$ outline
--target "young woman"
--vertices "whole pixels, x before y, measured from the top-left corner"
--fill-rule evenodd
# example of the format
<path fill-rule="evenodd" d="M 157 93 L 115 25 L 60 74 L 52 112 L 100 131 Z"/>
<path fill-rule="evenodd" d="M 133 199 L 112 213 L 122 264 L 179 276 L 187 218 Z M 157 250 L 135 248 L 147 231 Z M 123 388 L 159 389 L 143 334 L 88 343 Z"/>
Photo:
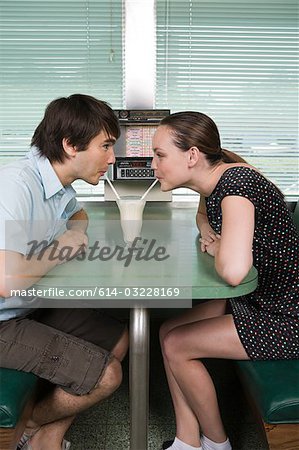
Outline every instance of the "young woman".
<path fill-rule="evenodd" d="M 196 219 L 201 235 L 199 251 L 208 252 L 215 260 L 215 267 L 218 273 L 225 281 L 234 286 L 240 283 L 253 265 L 257 268 L 259 279 L 258 287 L 253 293 L 229 300 L 231 313 L 227 312 L 227 300 L 213 300 L 201 304 L 179 317 L 167 321 L 161 328 L 161 344 L 165 367 L 176 416 L 176 437 L 169 450 L 228 450 L 232 448 L 225 431 L 220 415 L 214 386 L 210 376 L 202 362 L 201 358 L 217 358 L 249 360 L 299 359 L 299 333 L 298 320 L 299 312 L 298 267 L 299 239 L 295 226 L 280 191 L 256 169 L 234 154 L 221 148 L 219 133 L 215 123 L 206 115 L 195 112 L 180 112 L 163 119 L 155 134 L 153 142 L 154 156 L 152 166 L 164 192 L 182 186 L 200 193 L 201 199 Z"/>

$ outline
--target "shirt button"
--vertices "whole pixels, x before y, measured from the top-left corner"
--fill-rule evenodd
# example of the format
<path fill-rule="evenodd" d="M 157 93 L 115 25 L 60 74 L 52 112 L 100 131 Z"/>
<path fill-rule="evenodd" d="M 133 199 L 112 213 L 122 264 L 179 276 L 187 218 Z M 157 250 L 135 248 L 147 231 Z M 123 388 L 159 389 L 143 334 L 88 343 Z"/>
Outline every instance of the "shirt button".
<path fill-rule="evenodd" d="M 55 355 L 53 356 L 51 356 L 51 360 L 54 362 L 55 362 L 59 361 L 59 357 Z"/>

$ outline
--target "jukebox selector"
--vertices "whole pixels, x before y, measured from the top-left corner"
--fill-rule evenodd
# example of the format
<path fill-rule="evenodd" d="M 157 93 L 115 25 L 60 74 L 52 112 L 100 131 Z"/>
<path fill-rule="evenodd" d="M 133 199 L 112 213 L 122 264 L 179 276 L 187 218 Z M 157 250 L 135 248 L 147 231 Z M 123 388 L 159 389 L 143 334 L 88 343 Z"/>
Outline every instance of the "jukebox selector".
<path fill-rule="evenodd" d="M 154 171 L 151 167 L 152 157 L 136 157 L 138 158 L 130 157 L 117 157 L 115 163 L 113 167 L 113 180 L 142 180 L 155 179 Z"/>

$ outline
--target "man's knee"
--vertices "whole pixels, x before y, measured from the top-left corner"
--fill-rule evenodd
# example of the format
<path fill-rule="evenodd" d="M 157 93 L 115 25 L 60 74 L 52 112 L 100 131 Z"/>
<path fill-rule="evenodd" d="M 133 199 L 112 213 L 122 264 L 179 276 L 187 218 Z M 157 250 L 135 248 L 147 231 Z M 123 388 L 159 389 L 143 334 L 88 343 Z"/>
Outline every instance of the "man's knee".
<path fill-rule="evenodd" d="M 122 368 L 121 364 L 118 359 L 117 359 L 113 357 L 111 361 L 107 367 L 103 376 L 99 382 L 98 381 L 97 387 L 101 387 L 102 386 L 106 388 L 111 393 L 113 393 L 120 385 L 122 381 Z"/>
<path fill-rule="evenodd" d="M 129 338 L 128 329 L 126 328 L 123 333 L 116 345 L 114 347 L 112 351 L 113 355 L 120 361 L 122 361 L 126 354 L 128 349 L 129 343 Z"/>

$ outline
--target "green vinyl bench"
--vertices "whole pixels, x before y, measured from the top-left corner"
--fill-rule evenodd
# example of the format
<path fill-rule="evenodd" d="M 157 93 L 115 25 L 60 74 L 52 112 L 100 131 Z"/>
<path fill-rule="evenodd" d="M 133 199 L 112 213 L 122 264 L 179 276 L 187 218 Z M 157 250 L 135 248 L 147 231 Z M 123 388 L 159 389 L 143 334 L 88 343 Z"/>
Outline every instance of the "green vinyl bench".
<path fill-rule="evenodd" d="M 264 439 L 270 450 L 299 450 L 299 360 L 282 360 L 278 361 L 236 361 L 237 370 L 247 396 L 259 423 L 260 424 Z M 299 202 L 297 202 L 294 212 L 294 220 L 299 233 Z"/>
<path fill-rule="evenodd" d="M 31 414 L 34 402 L 34 396 L 38 378 L 33 374 L 15 370 L 12 369 L 0 368 L 0 450 L 15 450 L 17 444 L 24 430 L 27 421 Z"/>
<path fill-rule="evenodd" d="M 268 445 L 270 450 L 299 450 L 299 360 L 281 360 L 277 361 L 236 361 L 237 371 L 256 418 L 260 426 L 265 445 Z"/>

